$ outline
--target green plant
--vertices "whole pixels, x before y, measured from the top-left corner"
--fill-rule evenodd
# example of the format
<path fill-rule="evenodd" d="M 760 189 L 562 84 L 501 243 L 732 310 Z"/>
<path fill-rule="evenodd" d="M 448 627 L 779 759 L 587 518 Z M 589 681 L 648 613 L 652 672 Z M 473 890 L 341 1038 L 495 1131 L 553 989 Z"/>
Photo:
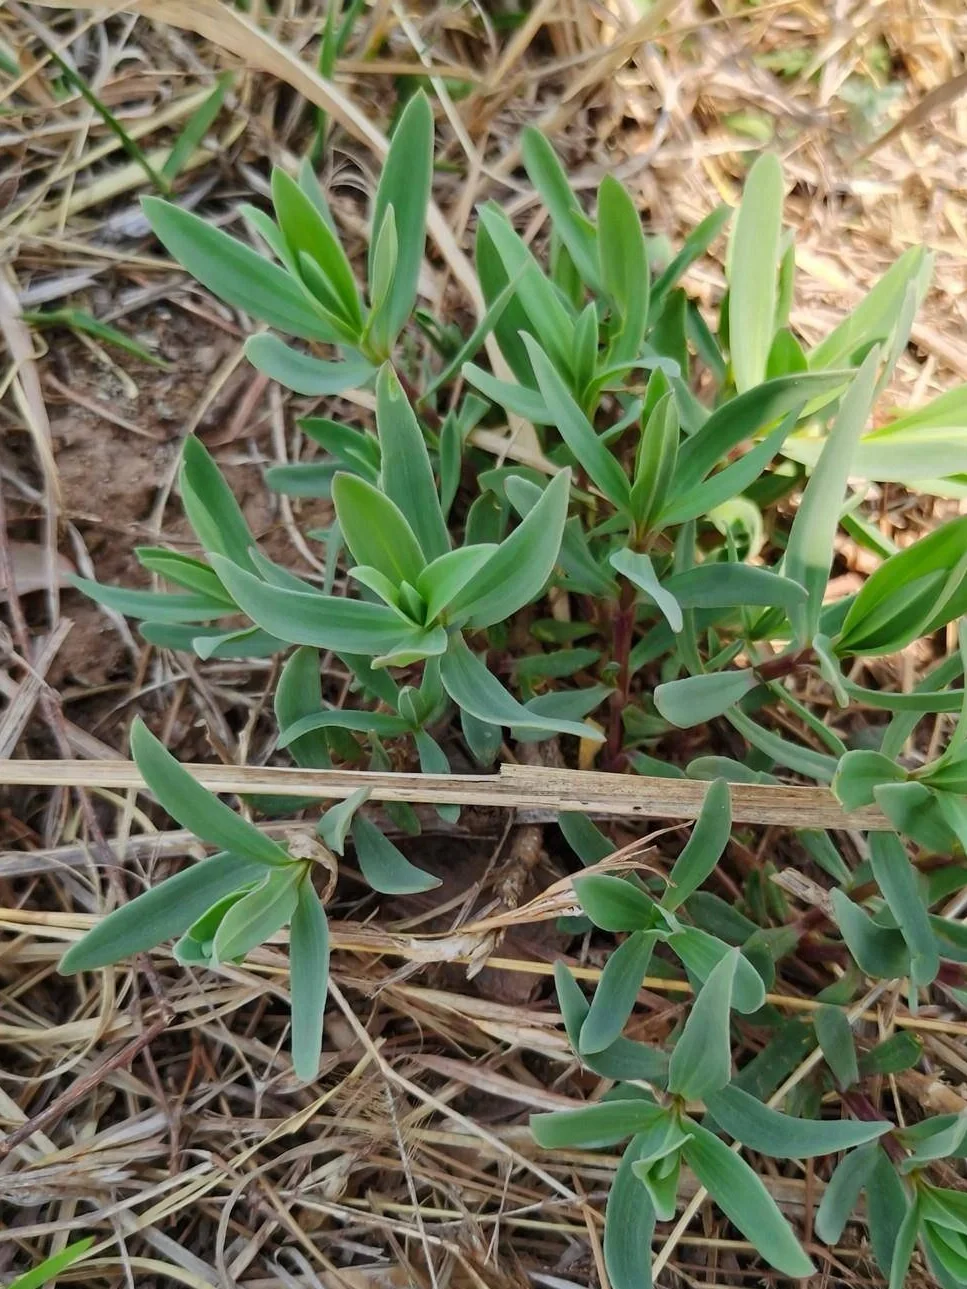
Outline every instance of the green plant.
<path fill-rule="evenodd" d="M 922 1049 L 905 1034 L 865 1050 L 852 1029 L 866 977 L 905 983 L 912 1008 L 934 988 L 964 985 L 967 935 L 942 906 L 967 873 L 967 710 L 962 687 L 967 637 L 908 693 L 860 685 L 856 661 L 899 651 L 967 614 L 967 519 L 955 520 L 899 551 L 862 516 L 866 488 L 890 481 L 959 497 L 967 480 L 964 389 L 867 433 L 871 412 L 905 346 L 929 277 L 929 255 L 909 250 L 844 321 L 808 352 L 789 326 L 796 257 L 782 218 L 782 174 L 774 157 L 757 160 L 730 229 L 724 300 L 712 319 L 688 296 L 682 277 L 723 231 L 733 212 L 715 210 L 662 267 L 628 193 L 611 177 L 601 183 L 594 221 L 583 211 L 546 139 L 528 131 L 522 155 L 552 220 L 546 267 L 496 205 L 480 209 L 475 256 L 484 306 L 469 336 L 415 310 L 433 155 L 431 106 L 417 93 L 402 112 L 373 206 L 366 292 L 360 290 L 311 167 L 272 177 L 274 215 L 243 209 L 278 264 L 179 208 L 147 198 L 148 217 L 167 248 L 223 300 L 310 347 L 303 351 L 261 332 L 246 346 L 253 363 L 297 392 L 323 396 L 364 382 L 375 389 L 375 432 L 314 416 L 301 425 L 321 457 L 269 470 L 270 487 L 332 501 L 321 588 L 264 556 L 215 464 L 195 438 L 187 438 L 178 484 L 203 559 L 149 547 L 138 552 L 145 569 L 180 589 L 169 593 L 77 583 L 101 604 L 139 619 L 148 642 L 212 658 L 290 653 L 274 695 L 280 747 L 302 766 L 387 765 L 408 758 L 434 774 L 450 768 L 445 743 L 459 736 L 481 766 L 495 761 L 506 729 L 516 741 L 579 737 L 607 769 L 708 781 L 703 813 L 666 879 L 601 871 L 613 843 L 585 816 L 561 816 L 561 831 L 589 872 L 573 880 L 581 917 L 562 922 L 610 951 L 591 999 L 560 964 L 555 978 L 573 1059 L 614 1086 L 597 1103 L 533 1121 L 544 1147 L 597 1149 L 629 1139 L 609 1200 L 604 1251 L 614 1289 L 646 1284 L 653 1225 L 674 1215 L 682 1160 L 766 1260 L 791 1277 L 813 1266 L 739 1147 L 780 1160 L 844 1154 L 823 1197 L 816 1232 L 834 1241 L 864 1189 L 877 1262 L 899 1285 L 917 1239 L 942 1283 L 967 1284 L 961 1209 L 926 1179 L 934 1160 L 958 1156 L 961 1126 L 940 1118 L 901 1128 L 879 1112 L 866 1082 L 917 1065 Z M 294 1059 L 301 1077 L 316 1073 L 325 991 L 325 921 L 309 858 L 290 854 L 201 790 L 139 726 L 131 744 L 146 781 L 166 810 L 221 851 L 120 908 L 69 951 L 64 969 L 93 968 L 179 935 L 179 958 L 203 967 L 236 960 L 290 921 Z M 880 807 L 858 841 L 803 826 L 788 841 L 824 896 L 800 913 L 773 880 L 773 864 L 739 867 L 731 903 L 702 888 L 730 863 L 732 782 L 769 790 L 790 775 L 831 787 L 846 811 Z M 323 814 L 318 829 L 331 857 L 351 842 L 364 877 L 376 891 L 408 893 L 433 885 L 370 821 L 361 793 Z M 695 997 L 685 1022 L 651 1045 L 626 1036 L 647 973 L 688 985 Z M 826 587 L 842 531 L 883 561 L 858 593 L 827 604 Z M 507 414 L 531 424 L 539 450 L 495 462 L 485 453 Z M 787 1019 L 768 995 L 785 972 L 817 994 L 815 1020 Z M 320 650 L 338 658 L 356 685 L 349 705 L 331 703 L 320 686 Z M 935 756 L 903 760 L 921 722 L 950 714 L 956 722 Z M 486 343 L 515 379 L 479 358 Z M 402 827 L 419 829 L 414 812 L 396 809 Z"/>

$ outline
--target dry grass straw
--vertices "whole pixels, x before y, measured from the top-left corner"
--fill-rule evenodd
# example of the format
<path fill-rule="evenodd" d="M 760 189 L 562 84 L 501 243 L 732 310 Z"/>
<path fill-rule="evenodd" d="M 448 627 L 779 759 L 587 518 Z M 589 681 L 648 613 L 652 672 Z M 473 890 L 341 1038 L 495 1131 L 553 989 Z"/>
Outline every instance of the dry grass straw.
<path fill-rule="evenodd" d="M 378 3 L 364 11 L 333 86 L 311 71 L 319 7 L 292 0 L 236 8 L 210 0 L 142 2 L 91 14 L 83 5 L 0 7 L 0 41 L 21 52 L 21 75 L 0 80 L 4 262 L 0 315 L 7 351 L 0 374 L 3 482 L 11 516 L 34 527 L 50 568 L 44 618 L 29 603 L 31 638 L 1 676 L 4 749 L 21 757 L 6 766 L 0 866 L 0 1122 L 12 1139 L 3 1162 L 0 1279 L 90 1232 L 99 1244 L 76 1278 L 92 1286 L 437 1287 L 583 1286 L 600 1281 L 600 1213 L 616 1160 L 582 1151 L 541 1156 L 526 1133 L 526 1112 L 599 1097 L 605 1085 L 576 1070 L 543 981 L 563 949 L 550 928 L 573 899 L 552 854 L 542 850 L 529 896 L 510 909 L 495 894 L 518 825 L 541 828 L 560 799 L 610 815 L 623 842 L 629 816 L 693 817 L 700 785 L 619 783 L 508 766 L 501 778 L 419 786 L 411 775 L 382 779 L 376 797 L 515 806 L 516 816 L 469 806 L 456 829 L 428 824 L 425 843 L 449 873 L 436 909 L 382 908 L 349 879 L 333 912 L 336 992 L 318 1084 L 297 1087 L 286 1056 L 286 944 L 280 936 L 242 968 L 196 975 L 176 967 L 166 950 L 88 980 L 57 977 L 59 954 L 103 909 L 198 850 L 183 832 L 158 832 L 121 750 L 126 722 L 139 709 L 220 788 L 276 790 L 294 774 L 267 766 L 266 668 L 219 663 L 181 671 L 139 647 L 122 622 L 104 619 L 130 657 L 130 675 L 96 695 L 99 724 L 52 704 L 43 680 L 63 630 L 53 558 L 59 536 L 83 569 L 85 515 L 58 509 L 57 451 L 44 402 L 75 395 L 17 318 L 19 304 L 81 303 L 103 282 L 120 327 L 160 306 L 239 345 L 240 323 L 198 295 L 175 292 L 183 278 L 142 242 L 144 173 L 79 96 L 64 90 L 23 15 L 39 21 L 157 166 L 220 70 L 238 73 L 225 108 L 187 163 L 177 190 L 191 203 L 261 191 L 266 157 L 291 166 L 306 140 L 308 100 L 337 122 L 332 167 L 358 187 L 370 187 L 384 146 L 394 78 L 420 72 L 470 91 L 437 115 L 442 158 L 424 293 L 444 317 L 480 307 L 462 240 L 476 200 L 491 195 L 540 234 L 536 201 L 516 167 L 519 125 L 543 122 L 583 191 L 612 169 L 635 191 L 654 231 L 676 239 L 718 200 L 735 198 L 747 160 L 767 131 L 783 155 L 801 247 L 797 329 L 811 342 L 909 245 L 925 240 L 938 251 L 937 277 L 892 390 L 897 402 L 922 401 L 967 376 L 964 330 L 967 214 L 961 157 L 967 112 L 958 77 L 967 21 L 956 1 L 838 7 L 772 0 L 757 7 L 664 3 L 644 17 L 629 3 L 535 5 L 517 28 L 504 31 L 489 8 Z M 960 1110 L 967 1065 L 964 1026 L 943 990 L 914 1017 L 889 989 L 864 1000 L 856 1030 L 864 1047 L 903 1027 L 924 1038 L 926 1071 L 884 1081 L 882 1106 L 902 1121 L 928 1109 Z M 686 1181 L 687 1218 L 655 1237 L 663 1285 L 745 1285 L 755 1265 Z M 766 798 L 736 791 L 738 817 L 768 825 L 743 832 L 735 849 L 751 863 L 795 861 L 781 823 L 845 824 L 826 793 L 782 787 Z M 633 1036 L 661 1042 L 679 1021 L 688 986 L 658 978 L 646 981 Z M 127 391 L 119 401 L 76 391 L 75 414 L 107 406 L 106 434 L 137 422 L 127 364 L 100 350 L 85 359 Z M 940 504 L 885 487 L 877 498 L 882 529 L 902 542 L 929 527 Z M 823 1176 L 792 1166 L 764 1174 L 771 1193 L 807 1232 Z M 824 1265 L 831 1283 L 870 1283 L 862 1230 L 852 1228 Z M 254 459 L 241 437 L 267 423 L 254 387 L 227 437 L 234 464 Z M 771 1001 L 791 1015 L 810 1013 L 816 973 L 780 980 Z M 723 279 L 714 259 L 694 268 L 689 288 L 713 301 Z M 227 359 L 200 396 L 195 428 L 238 369 Z M 635 842 L 623 861 L 666 867 L 663 838 Z M 927 659 L 914 654 L 874 679 L 908 688 Z M 601 969 L 595 953 L 567 941 L 576 975 L 594 981 Z M 289 409 L 277 401 L 272 453 L 287 458 Z M 341 195 L 335 213 L 360 248 L 357 204 Z M 145 529 L 161 531 L 170 481 L 159 486 Z M 309 786 L 334 798 L 359 781 L 343 774 Z M 520 434 L 486 446 L 532 460 Z M 843 548 L 847 579 L 865 571 L 855 550 Z M 85 804 L 52 785 L 89 788 Z M 35 753 L 81 762 L 30 762 Z"/>

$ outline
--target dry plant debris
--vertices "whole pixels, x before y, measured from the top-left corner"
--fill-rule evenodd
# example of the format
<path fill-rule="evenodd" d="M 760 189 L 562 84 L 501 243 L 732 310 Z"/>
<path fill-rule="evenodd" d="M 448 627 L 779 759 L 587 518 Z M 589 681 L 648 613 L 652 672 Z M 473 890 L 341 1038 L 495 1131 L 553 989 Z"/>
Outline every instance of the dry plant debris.
<path fill-rule="evenodd" d="M 544 238 L 544 212 L 519 164 L 520 126 L 534 123 L 553 139 L 579 191 L 613 172 L 633 191 L 652 235 L 679 241 L 720 200 L 737 200 L 751 158 L 768 144 L 782 153 L 797 232 L 800 296 L 790 323 L 808 345 L 824 334 L 902 251 L 924 242 L 938 253 L 934 282 L 890 386 L 897 408 L 920 404 L 967 378 L 963 333 L 967 234 L 962 160 L 967 121 L 961 62 L 967 23 L 959 4 L 814 3 L 603 5 L 360 7 L 330 87 L 316 75 L 319 8 L 293 0 L 244 6 L 174 0 L 99 11 L 6 2 L 0 9 L 2 444 L 0 591 L 6 601 L 0 742 L 4 756 L 85 762 L 57 781 L 28 773 L 4 788 L 0 968 L 1 1276 L 9 1278 L 90 1234 L 96 1243 L 58 1282 L 111 1286 L 561 1286 L 603 1284 L 602 1206 L 617 1160 L 602 1152 L 538 1150 L 525 1118 L 595 1099 L 602 1086 L 572 1058 L 545 978 L 561 957 L 581 980 L 601 977 L 601 949 L 555 932 L 553 919 L 575 904 L 551 810 L 537 793 L 512 816 L 472 805 L 456 827 L 425 811 L 419 860 L 444 880 L 432 896 L 378 902 L 348 873 L 333 916 L 333 999 L 319 1080 L 299 1086 L 286 1053 L 286 936 L 218 974 L 183 970 L 165 949 L 109 972 L 63 980 L 55 970 L 62 951 L 105 907 L 202 853 L 108 767 L 124 757 L 130 719 L 141 712 L 182 760 L 268 769 L 271 662 L 199 661 L 147 648 L 122 620 L 64 590 L 65 556 L 79 573 L 130 584 L 133 544 L 191 540 L 171 497 L 180 438 L 196 432 L 216 455 L 265 550 L 282 564 L 320 571 L 300 529 L 329 519 L 326 503 L 266 496 L 261 470 L 293 461 L 296 414 L 370 414 L 373 400 L 294 400 L 244 364 L 239 319 L 188 280 L 152 241 L 138 198 L 173 179 L 182 202 L 223 213 L 238 199 L 267 196 L 269 162 L 292 163 L 326 112 L 330 144 L 324 162 L 354 263 L 365 256 L 364 209 L 398 104 L 416 80 L 435 92 L 438 175 L 421 296 L 438 318 L 467 322 L 480 307 L 463 248 L 476 202 L 493 197 L 528 235 Z M 912 1016 L 898 990 L 874 988 L 856 1009 L 864 1047 L 910 1029 L 924 1042 L 921 1069 L 883 1077 L 881 1102 L 898 1121 L 966 1108 L 967 1034 L 955 996 Z M 764 1274 L 718 1212 L 694 1206 L 654 1238 L 661 1285 L 741 1285 Z M 778 825 L 739 833 L 718 893 L 735 898 L 735 875 L 772 861 L 792 898 L 808 910 L 823 898 L 796 872 Z M 884 485 L 878 499 L 878 530 L 901 547 L 959 511 L 963 503 Z M 683 834 L 657 812 L 650 834 L 617 822 L 605 871 L 643 865 L 664 874 Z M 689 995 L 678 981 L 647 977 L 632 1036 L 659 1043 L 681 1022 Z M 767 1190 L 807 1237 L 823 1181 L 810 1165 L 764 1172 Z M 868 1284 L 875 1275 L 862 1227 L 849 1227 L 822 1268 L 831 1283 Z M 869 665 L 865 680 L 909 691 L 934 658 L 916 648 Z M 768 1000 L 791 1015 L 814 1011 L 809 963 Z M 720 262 L 704 258 L 688 274 L 692 294 L 716 304 L 725 283 Z M 870 572 L 868 551 L 849 541 L 840 550 L 840 594 Z M 507 453 L 526 461 L 533 447 L 519 428 Z M 22 320 L 55 309 L 63 315 L 43 328 Z M 347 697 L 349 677 L 335 664 L 330 679 Z M 266 834 L 287 838 L 288 822 L 260 825 Z M 814 1055 L 789 1077 L 805 1081 Z"/>

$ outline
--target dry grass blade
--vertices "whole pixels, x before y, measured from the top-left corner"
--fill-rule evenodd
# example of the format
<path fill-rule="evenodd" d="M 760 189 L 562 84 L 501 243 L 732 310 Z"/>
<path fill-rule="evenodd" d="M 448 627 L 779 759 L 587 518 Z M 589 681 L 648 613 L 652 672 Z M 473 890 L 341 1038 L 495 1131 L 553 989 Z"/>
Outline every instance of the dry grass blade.
<path fill-rule="evenodd" d="M 495 806 L 510 809 L 548 805 L 564 811 L 586 811 L 603 816 L 646 818 L 697 819 L 708 787 L 704 782 L 537 767 L 503 765 L 499 775 L 441 775 L 267 767 L 255 768 L 190 764 L 185 766 L 202 785 L 216 792 L 259 793 L 343 799 L 362 787 L 370 788 L 373 801 L 386 801 Z M 732 786 L 733 817 L 738 822 L 783 825 L 790 827 L 888 829 L 892 827 L 878 809 L 868 807 L 846 814 L 828 789 L 806 787 L 738 784 Z M 0 761 L 0 784 L 8 784 L 139 789 L 146 785 L 136 766 L 131 762 L 19 761 Z"/>

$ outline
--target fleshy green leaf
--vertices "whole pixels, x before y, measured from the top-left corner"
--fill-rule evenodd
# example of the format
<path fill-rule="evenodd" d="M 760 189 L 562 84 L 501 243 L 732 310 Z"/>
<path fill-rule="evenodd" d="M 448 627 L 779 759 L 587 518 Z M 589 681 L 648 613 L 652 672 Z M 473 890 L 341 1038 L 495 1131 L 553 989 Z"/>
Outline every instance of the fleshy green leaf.
<path fill-rule="evenodd" d="M 639 991 L 646 974 L 658 933 L 651 931 L 636 931 L 608 956 L 588 1014 L 580 1031 L 579 1048 L 580 1053 L 598 1053 L 609 1047 L 616 1041 L 633 1009 Z"/>
<path fill-rule="evenodd" d="M 605 1215 L 604 1258 L 612 1289 L 652 1289 L 651 1248 L 655 1224 L 655 1212 L 647 1191 L 634 1174 L 634 1165 L 639 1159 L 644 1139 L 636 1135 L 628 1145 L 617 1170 L 609 1193 Z"/>
<path fill-rule="evenodd" d="M 525 335 L 524 340 L 543 398 L 553 418 L 553 422 L 573 455 L 604 495 L 619 509 L 627 509 L 630 504 L 630 484 L 619 463 L 599 437 L 571 395 L 554 365 L 541 347 L 532 337 Z"/>
<path fill-rule="evenodd" d="M 851 811 L 874 803 L 874 789 L 882 783 L 901 782 L 906 778 L 906 771 L 891 759 L 878 752 L 854 748 L 841 758 L 831 786 L 833 792 L 845 810 Z"/>
<path fill-rule="evenodd" d="M 778 269 L 783 197 L 783 178 L 780 164 L 775 154 L 765 153 L 756 160 L 749 173 L 733 229 L 727 268 L 729 287 L 729 331 L 731 358 L 735 384 L 740 394 L 758 385 L 764 380 L 775 327 Z"/>
<path fill-rule="evenodd" d="M 130 742 L 133 757 L 149 789 L 170 815 L 199 838 L 224 850 L 233 851 L 266 865 L 287 865 L 291 862 L 286 851 L 233 811 L 199 783 L 167 750 L 137 717 L 131 729 Z"/>
<path fill-rule="evenodd" d="M 317 831 L 328 847 L 340 856 L 344 853 L 345 842 L 357 812 L 368 799 L 371 794 L 371 787 L 361 787 L 340 802 L 326 810 L 317 827 Z"/>
<path fill-rule="evenodd" d="M 455 634 L 441 660 L 441 680 L 446 691 L 457 705 L 478 719 L 492 725 L 524 727 L 530 729 L 569 734 L 599 741 L 601 736 L 591 727 L 574 721 L 543 718 L 518 702 L 471 651 L 461 635 Z"/>
<path fill-rule="evenodd" d="M 745 1236 L 766 1261 L 787 1275 L 798 1278 L 811 1275 L 815 1270 L 768 1191 L 749 1165 L 712 1133 L 689 1119 L 684 1123 L 692 1138 L 682 1147 L 686 1162 L 726 1216 Z"/>
<path fill-rule="evenodd" d="M 697 996 L 672 1054 L 669 1069 L 669 1091 L 688 1100 L 705 1099 L 709 1094 L 726 1085 L 731 1078 L 730 1013 L 733 986 L 739 953 L 736 948 L 724 955 L 708 977 Z"/>
<path fill-rule="evenodd" d="M 836 923 L 851 954 L 864 973 L 875 978 L 885 979 L 905 976 L 909 970 L 910 960 L 909 951 L 901 932 L 876 925 L 868 915 L 841 890 L 835 888 L 830 894 Z"/>
<path fill-rule="evenodd" d="M 611 328 L 613 336 L 608 356 L 611 363 L 636 360 L 640 356 L 648 319 L 650 288 L 650 270 L 645 240 L 638 211 L 629 193 L 612 175 L 605 175 L 598 192 L 598 228 L 597 249 L 602 287 L 614 304 L 619 326 Z"/>
<path fill-rule="evenodd" d="M 225 852 L 193 864 L 113 911 L 66 951 L 58 968 L 64 974 L 96 969 L 124 959 L 181 935 L 211 906 L 240 887 L 265 876 L 266 868 L 261 861 Z"/>
<path fill-rule="evenodd" d="M 533 1115 L 530 1120 L 530 1128 L 538 1145 L 547 1150 L 575 1147 L 598 1148 L 611 1146 L 649 1127 L 668 1112 L 652 1101 L 642 1099 L 626 1100 L 616 1099 L 576 1109 Z"/>
<path fill-rule="evenodd" d="M 667 889 L 661 901 L 662 906 L 671 911 L 677 908 L 702 885 L 720 859 L 729 840 L 732 824 L 730 787 L 724 778 L 719 778 L 710 784 L 688 842 L 676 860 L 669 876 Z"/>
<path fill-rule="evenodd" d="M 168 594 L 107 585 L 77 576 L 70 576 L 70 584 L 87 595 L 97 603 L 128 616 L 166 624 L 201 622 L 224 616 L 229 612 L 224 599 L 219 600 L 196 594 Z"/>
<path fill-rule="evenodd" d="M 301 352 L 286 344 L 276 336 L 268 333 L 261 333 L 249 338 L 245 345 L 245 355 L 254 367 L 286 388 L 305 396 L 321 396 L 342 394 L 345 390 L 365 387 L 375 375 L 376 369 L 370 361 L 360 356 L 353 356 L 341 361 L 328 361 Z"/>
<path fill-rule="evenodd" d="M 870 860 L 874 879 L 879 887 L 898 925 L 910 952 L 909 972 L 912 983 L 919 986 L 930 984 L 935 978 L 940 966 L 937 945 L 930 925 L 927 911 L 920 894 L 915 874 L 903 844 L 895 834 L 884 832 L 870 833 Z"/>
<path fill-rule="evenodd" d="M 871 1144 L 852 1151 L 840 1161 L 829 1180 L 815 1219 L 816 1232 L 822 1240 L 831 1245 L 838 1243 L 848 1220 L 858 1201 L 861 1191 L 869 1184 L 877 1159 L 878 1152 L 875 1145 Z"/>
<path fill-rule="evenodd" d="M 661 684 L 654 691 L 654 703 L 660 714 L 672 724 L 683 729 L 704 723 L 722 714 L 748 694 L 760 683 L 751 668 L 699 675 Z"/>
<path fill-rule="evenodd" d="M 293 651 L 282 670 L 276 689 L 274 704 L 276 720 L 280 731 L 285 731 L 302 719 L 319 711 L 322 706 L 321 665 L 318 651 L 306 646 Z M 313 768 L 331 768 L 331 760 L 328 744 L 324 732 L 316 730 L 288 743 L 290 753 L 297 765 Z"/>
<path fill-rule="evenodd" d="M 277 220 L 291 252 L 297 257 L 301 253 L 307 255 L 319 268 L 333 297 L 335 309 L 349 328 L 358 334 L 362 327 L 362 312 L 360 299 L 353 272 L 345 253 L 331 226 L 299 184 L 280 168 L 274 167 L 271 178 L 272 197 Z"/>
<path fill-rule="evenodd" d="M 593 227 L 577 201 L 565 172 L 551 145 L 541 131 L 529 126 L 521 136 L 521 152 L 527 173 L 548 210 L 556 232 L 564 243 L 584 283 L 594 290 L 600 289 L 602 282 L 598 269 L 597 242 Z"/>
<path fill-rule="evenodd" d="M 721 1128 L 732 1137 L 751 1149 L 774 1158 L 802 1159 L 830 1154 L 876 1140 L 892 1127 L 888 1121 L 822 1120 L 802 1119 L 776 1111 L 738 1087 L 729 1086 L 708 1094 L 705 1099 L 707 1107 Z"/>
<path fill-rule="evenodd" d="M 144 197 L 142 207 L 155 234 L 173 257 L 195 278 L 221 300 L 288 334 L 326 342 L 338 342 L 340 338 L 312 306 L 301 286 L 284 270 L 195 214 L 156 197 Z"/>
<path fill-rule="evenodd" d="M 844 497 L 856 447 L 870 413 L 880 360 L 879 350 L 874 349 L 868 355 L 847 390 L 822 452 L 803 493 L 788 539 L 783 566 L 785 575 L 805 587 L 808 594 L 808 607 L 803 611 L 796 611 L 793 620 L 802 644 L 812 638 L 818 630 L 824 596 L 834 555 L 834 544 Z"/>
<path fill-rule="evenodd" d="M 821 1006 L 815 1014 L 814 1023 L 818 1040 L 824 1056 L 840 1088 L 848 1088 L 860 1080 L 853 1034 L 848 1020 L 841 1008 L 834 1006 Z"/>
<path fill-rule="evenodd" d="M 351 833 L 359 865 L 365 879 L 374 890 L 387 894 L 410 894 L 429 890 L 440 885 L 439 879 L 413 865 L 393 843 L 365 816 L 356 814 L 351 826 Z"/>
<path fill-rule="evenodd" d="M 596 926 L 607 932 L 650 930 L 658 921 L 657 906 L 646 893 L 630 882 L 605 874 L 593 874 L 574 879 L 574 892 L 583 910 Z"/>
<path fill-rule="evenodd" d="M 304 1081 L 314 1080 L 318 1074 L 329 973 L 329 931 L 325 911 L 307 873 L 299 886 L 297 904 L 291 918 L 290 939 L 290 981 L 293 1066 L 297 1077 Z"/>
<path fill-rule="evenodd" d="M 770 606 L 792 612 L 806 600 L 805 588 L 787 575 L 781 576 L 767 569 L 742 563 L 710 561 L 672 575 L 665 581 L 665 589 L 684 608 L 721 608 L 745 606 Z"/>
<path fill-rule="evenodd" d="M 625 548 L 621 548 L 610 555 L 609 561 L 612 566 L 636 585 L 660 610 L 672 631 L 679 632 L 683 629 L 683 619 L 681 606 L 675 596 L 662 586 L 656 574 L 650 557 L 646 554 Z"/>
<path fill-rule="evenodd" d="M 663 1087 L 667 1076 L 668 1056 L 658 1048 L 623 1038 L 619 1038 L 601 1052 L 582 1054 L 582 1064 L 602 1077 L 620 1080 L 642 1080 Z M 559 961 L 554 964 L 554 976 L 558 999 L 569 1041 L 576 1053 L 579 1049 L 580 1032 L 590 1008 L 579 986 L 564 964 Z"/>
<path fill-rule="evenodd" d="M 550 482 L 536 503 L 513 532 L 501 542 L 491 557 L 451 601 L 448 615 L 452 620 L 465 621 L 475 629 L 489 626 L 507 619 L 524 606 L 535 600 L 544 588 L 558 558 L 566 520 L 570 491 L 570 470 L 561 470 Z"/>
<path fill-rule="evenodd" d="M 338 520 L 347 546 L 358 564 L 375 566 L 397 586 L 404 580 L 416 584 L 426 564 L 419 544 L 407 519 L 391 499 L 361 477 L 350 474 L 337 474 L 332 484 L 332 496 Z"/>
<path fill-rule="evenodd" d="M 243 612 L 267 632 L 291 643 L 371 656 L 385 652 L 395 646 L 406 624 L 397 612 L 384 605 L 280 588 L 261 581 L 220 556 L 212 556 L 213 563 L 220 577 Z"/>
<path fill-rule="evenodd" d="M 262 882 L 230 907 L 220 922 L 213 941 L 212 958 L 215 963 L 227 963 L 241 959 L 288 923 L 297 905 L 299 884 L 304 879 L 304 867 L 296 863 L 290 863 L 283 867 L 272 869 L 265 875 Z"/>
<path fill-rule="evenodd" d="M 427 561 L 432 561 L 450 550 L 450 541 L 422 432 L 393 369 L 387 364 L 381 368 L 376 385 L 376 415 L 381 451 L 381 481 L 383 491 L 401 510 L 416 535 Z"/>
<path fill-rule="evenodd" d="M 392 206 L 398 245 L 397 262 L 389 297 L 386 305 L 386 333 L 392 342 L 402 329 L 409 317 L 415 302 L 425 246 L 425 231 L 433 168 L 433 113 L 428 99 L 421 90 L 409 99 L 394 131 L 380 177 L 372 214 L 372 228 L 377 232 L 381 229 L 387 207 Z M 372 284 L 376 241 L 375 235 L 370 242 L 369 276 Z M 429 559 L 442 552 L 425 550 Z"/>

